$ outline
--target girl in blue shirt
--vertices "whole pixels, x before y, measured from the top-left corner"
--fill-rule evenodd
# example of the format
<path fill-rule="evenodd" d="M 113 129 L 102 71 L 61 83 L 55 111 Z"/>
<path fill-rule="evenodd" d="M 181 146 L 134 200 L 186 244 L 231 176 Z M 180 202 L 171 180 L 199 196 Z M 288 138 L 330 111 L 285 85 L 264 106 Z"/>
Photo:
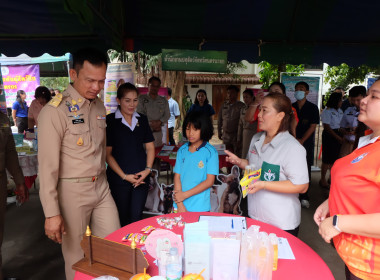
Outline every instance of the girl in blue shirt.
<path fill-rule="evenodd" d="M 18 133 L 24 133 L 25 130 L 28 129 L 28 107 L 26 102 L 25 101 L 26 97 L 26 93 L 22 90 L 18 90 L 17 93 L 16 100 L 13 104 L 12 109 L 12 116 L 15 124 L 18 128 Z"/>
<path fill-rule="evenodd" d="M 210 189 L 214 183 L 215 175 L 218 175 L 219 162 L 218 159 L 218 154 L 215 148 L 207 142 L 213 137 L 213 126 L 209 116 L 201 112 L 190 112 L 186 117 L 183 124 L 183 133 L 188 138 L 189 142 L 185 144 L 178 150 L 175 168 L 174 169 L 174 200 L 176 204 L 174 207 L 179 212 L 197 212 L 210 211 L 211 207 L 210 198 Z"/>

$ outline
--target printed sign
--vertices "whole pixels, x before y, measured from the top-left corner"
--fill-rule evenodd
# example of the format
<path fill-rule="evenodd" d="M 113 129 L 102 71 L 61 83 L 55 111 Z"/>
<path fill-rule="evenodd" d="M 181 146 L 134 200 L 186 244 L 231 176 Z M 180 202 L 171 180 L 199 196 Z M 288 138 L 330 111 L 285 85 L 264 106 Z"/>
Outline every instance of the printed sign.
<path fill-rule="evenodd" d="M 108 64 L 104 89 L 104 104 L 106 108 L 107 114 L 112 113 L 116 111 L 118 105 L 116 100 L 117 92 L 118 87 L 122 84 L 128 82 L 134 84 L 135 82 L 135 64 L 131 62 L 126 63 L 112 63 Z"/>
<path fill-rule="evenodd" d="M 211 72 L 215 72 L 222 73 L 226 72 L 227 62 L 227 52 L 223 51 L 200 51 L 190 50 L 168 49 L 162 49 L 162 70 L 175 71 L 190 71 Z"/>
<path fill-rule="evenodd" d="M 34 64 L 32 65 L 27 65 L 5 66 L 1 66 L 1 72 L 3 77 L 3 81 L 7 107 L 11 107 L 16 100 L 17 90 L 24 90 L 27 96 L 26 101 L 29 106 L 34 97 L 35 89 L 40 85 L 40 79 L 39 64 Z"/>
<path fill-rule="evenodd" d="M 292 76 L 286 75 L 285 73 L 281 75 L 281 82 L 285 85 L 286 89 L 286 94 L 290 99 L 293 104 L 296 100 L 294 96 L 295 88 L 295 84 L 301 81 L 302 81 L 306 82 L 309 86 L 309 93 L 306 98 L 309 101 L 313 103 L 319 107 L 319 93 L 320 89 L 321 77 L 311 76 Z"/>

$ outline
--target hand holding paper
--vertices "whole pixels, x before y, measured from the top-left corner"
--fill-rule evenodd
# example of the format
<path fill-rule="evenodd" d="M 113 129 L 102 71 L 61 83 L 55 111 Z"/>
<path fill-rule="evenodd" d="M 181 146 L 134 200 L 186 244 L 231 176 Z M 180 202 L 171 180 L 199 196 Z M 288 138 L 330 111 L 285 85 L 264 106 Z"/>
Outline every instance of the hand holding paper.
<path fill-rule="evenodd" d="M 245 198 L 247 196 L 248 192 L 248 186 L 252 183 L 256 182 L 260 177 L 261 173 L 261 169 L 257 170 L 255 170 L 247 174 L 240 180 L 240 184 L 242 189 L 243 198 Z"/>

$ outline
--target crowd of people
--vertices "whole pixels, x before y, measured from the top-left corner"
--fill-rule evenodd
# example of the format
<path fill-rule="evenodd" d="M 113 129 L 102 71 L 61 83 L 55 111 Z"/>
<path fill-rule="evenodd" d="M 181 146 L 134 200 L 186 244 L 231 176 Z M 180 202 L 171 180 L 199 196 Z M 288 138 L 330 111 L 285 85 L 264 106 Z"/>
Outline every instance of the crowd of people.
<path fill-rule="evenodd" d="M 50 240 L 62 244 L 67 279 L 74 279 L 73 264 L 83 257 L 80 242 L 88 224 L 95 236 L 104 237 L 123 226 L 141 219 L 149 188 L 149 174 L 158 162 L 155 158 L 155 148 L 162 146 L 162 132 L 168 122 L 170 144 L 175 144 L 173 133 L 175 120 L 180 114 L 178 104 L 172 97 L 171 89 L 167 98 L 158 95 L 162 80 L 154 76 L 148 80 L 148 94 L 142 96 L 133 84 L 121 83 L 117 90 L 118 110 L 106 116 L 106 110 L 98 95 L 104 86 L 107 66 L 107 55 L 92 49 L 82 49 L 73 55 L 73 65 L 69 72 L 72 82 L 63 93 L 58 92 L 53 96 L 46 87 L 36 88 L 35 98 L 28 111 L 25 92 L 19 91 L 12 112 L 20 134 L 28 127 L 38 126 L 38 144 L 40 195 L 45 217 L 45 234 Z M 219 109 L 217 131 L 218 136 L 226 146 L 227 161 L 243 169 L 261 170 L 260 180 L 249 185 L 248 214 L 251 218 L 268 223 L 297 236 L 301 220 L 301 207 L 310 207 L 308 192 L 314 155 L 315 130 L 320 121 L 318 106 L 307 100 L 309 85 L 301 80 L 294 88 L 296 102 L 292 104 L 282 83 L 276 82 L 270 86 L 267 94 L 262 91 L 255 95 L 251 89 L 243 90 L 243 102 L 239 101 L 240 89 L 234 85 L 227 87 L 227 98 Z M 380 81 L 376 81 L 366 93 L 365 87 L 357 86 L 350 89 L 348 99 L 343 102 L 344 94 L 338 90 L 331 94 L 321 115 L 323 125 L 321 186 L 329 187 L 327 173 L 330 169 L 331 181 L 330 197 L 316 210 L 314 217 L 322 237 L 327 242 L 334 240 L 335 247 L 345 263 L 347 279 L 380 279 L 380 227 L 378 221 L 380 217 L 378 164 L 380 125 Z M 208 100 L 206 90 L 199 89 L 194 102 L 189 108 L 182 124 L 182 133 L 189 141 L 178 149 L 174 173 L 173 210 L 179 212 L 211 211 L 210 191 L 219 172 L 218 152 L 209 142 L 214 133 L 213 123 L 214 109 Z M 16 181 L 18 200 L 27 201 L 28 193 L 22 182 L 22 172 L 19 167 L 7 117 L 2 122 L 0 147 L 5 147 L 6 154 L 0 153 L 0 177 L 2 185 L 6 167 L 10 171 Z M 4 212 L 0 209 L 0 226 L 3 226 Z M 347 106 L 343 112 L 342 103 Z"/>
<path fill-rule="evenodd" d="M 23 133 L 29 129 L 34 129 L 34 127 L 38 127 L 38 116 L 41 110 L 52 98 L 52 97 L 61 92 L 58 90 L 49 89 L 44 86 L 40 86 L 35 89 L 34 99 L 31 103 L 29 107 L 26 102 L 26 94 L 24 90 L 18 90 L 16 94 L 16 100 L 12 106 L 12 117 L 14 124 L 17 128 L 19 133 Z"/>

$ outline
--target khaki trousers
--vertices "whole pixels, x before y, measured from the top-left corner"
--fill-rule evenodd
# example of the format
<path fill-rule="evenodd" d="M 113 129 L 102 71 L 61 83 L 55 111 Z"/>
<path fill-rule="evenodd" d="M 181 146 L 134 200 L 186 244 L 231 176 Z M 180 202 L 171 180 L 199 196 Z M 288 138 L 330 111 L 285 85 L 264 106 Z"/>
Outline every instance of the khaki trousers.
<path fill-rule="evenodd" d="M 62 251 L 65 262 L 66 279 L 70 280 L 74 279 L 75 273 L 71 266 L 82 258 L 84 254 L 80 246 L 80 243 L 86 230 L 87 225 L 90 225 L 93 235 L 103 238 L 116 230 L 120 228 L 120 224 L 117 209 L 114 201 L 111 195 L 105 174 L 101 174 L 95 182 L 76 183 L 60 181 L 58 184 L 58 196 L 61 213 L 63 217 L 66 235 L 63 235 L 62 244 Z"/>
<path fill-rule="evenodd" d="M 157 147 L 161 146 L 163 145 L 162 138 L 163 136 L 162 131 L 157 131 L 159 132 L 153 132 L 153 136 L 155 140 L 154 141 L 154 146 Z"/>

